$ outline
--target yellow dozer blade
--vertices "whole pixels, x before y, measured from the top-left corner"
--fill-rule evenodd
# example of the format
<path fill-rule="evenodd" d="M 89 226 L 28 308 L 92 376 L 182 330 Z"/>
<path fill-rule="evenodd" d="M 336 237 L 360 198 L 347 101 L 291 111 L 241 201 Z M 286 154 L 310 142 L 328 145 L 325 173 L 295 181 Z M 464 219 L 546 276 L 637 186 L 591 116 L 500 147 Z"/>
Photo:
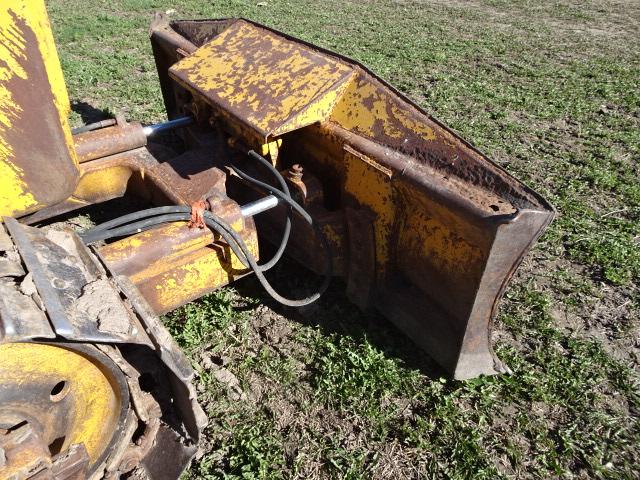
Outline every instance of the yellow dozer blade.
<path fill-rule="evenodd" d="M 359 63 L 247 20 L 228 19 L 207 21 L 155 22 L 151 38 L 169 118 L 187 114 L 195 115 L 198 122 L 266 154 L 280 170 L 304 169 L 305 204 L 331 240 L 335 274 L 345 278 L 349 298 L 363 308 L 372 307 L 382 312 L 453 375 L 461 379 L 505 371 L 491 347 L 492 320 L 504 288 L 522 258 L 553 217 L 553 208 L 543 199 Z M 321 249 L 304 228 L 294 230 L 292 254 L 317 271 L 322 269 Z M 258 231 L 269 232 L 270 218 L 258 220 Z"/>

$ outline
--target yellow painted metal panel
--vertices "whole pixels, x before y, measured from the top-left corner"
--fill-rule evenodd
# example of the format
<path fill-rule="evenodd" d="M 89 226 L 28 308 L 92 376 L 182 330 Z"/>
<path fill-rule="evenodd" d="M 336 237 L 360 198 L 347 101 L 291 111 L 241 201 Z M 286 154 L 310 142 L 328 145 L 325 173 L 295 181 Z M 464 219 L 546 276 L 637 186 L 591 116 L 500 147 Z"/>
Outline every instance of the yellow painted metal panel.
<path fill-rule="evenodd" d="M 127 166 L 114 166 L 84 173 L 81 178 L 73 195 L 74 198 L 84 200 L 90 203 L 101 201 L 106 198 L 115 198 L 123 196 L 127 188 L 127 184 L 132 174 L 132 169 Z"/>
<path fill-rule="evenodd" d="M 376 216 L 374 223 L 375 249 L 377 273 L 384 274 L 388 263 L 391 249 L 389 244 L 393 226 L 397 215 L 392 185 L 392 171 L 369 157 L 356 151 L 349 147 L 345 147 L 345 192 L 351 195 L 361 206 L 369 208 Z"/>
<path fill-rule="evenodd" d="M 300 127 L 327 119 L 340 95 L 353 76 L 352 68 L 339 60 L 316 51 L 302 44 L 240 19 L 209 42 L 171 67 L 170 75 L 185 87 L 202 95 L 215 107 L 230 113 L 242 123 L 265 138 L 282 134 Z"/>
<path fill-rule="evenodd" d="M 21 0 L 0 3 L 0 215 L 19 215 L 33 211 L 43 206 L 60 201 L 71 193 L 77 177 L 76 161 L 71 132 L 68 124 L 69 102 L 44 3 L 40 0 Z"/>
<path fill-rule="evenodd" d="M 332 113 L 331 119 L 344 128 L 374 139 L 384 136 L 402 141 L 415 137 L 427 140 L 435 140 L 436 136 L 433 128 L 429 125 L 406 105 L 401 105 L 388 89 L 382 88 L 380 84 L 369 75 L 360 73 L 349 85 Z"/>

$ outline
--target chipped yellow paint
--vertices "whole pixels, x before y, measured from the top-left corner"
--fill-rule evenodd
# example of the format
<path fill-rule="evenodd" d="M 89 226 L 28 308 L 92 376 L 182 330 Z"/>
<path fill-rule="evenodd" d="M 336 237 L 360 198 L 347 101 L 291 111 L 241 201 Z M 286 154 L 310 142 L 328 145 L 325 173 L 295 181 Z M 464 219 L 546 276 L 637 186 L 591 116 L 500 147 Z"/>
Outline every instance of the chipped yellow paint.
<path fill-rule="evenodd" d="M 131 256 L 131 252 L 140 249 L 144 244 L 144 234 L 137 234 L 109 244 L 108 246 L 101 249 L 101 254 L 107 263 L 114 262 L 118 262 L 128 258 Z"/>
<path fill-rule="evenodd" d="M 349 147 L 345 147 L 345 191 L 352 196 L 363 206 L 369 208 L 377 215 L 374 224 L 375 235 L 376 269 L 378 273 L 384 274 L 389 259 L 390 245 L 390 236 L 396 216 L 396 210 L 391 182 L 392 176 L 391 170 L 365 155 L 358 152 Z"/>
<path fill-rule="evenodd" d="M 30 187 L 25 180 L 24 169 L 19 166 L 20 159 L 15 158 L 14 146 L 7 140 L 7 133 L 12 131 L 23 113 L 23 107 L 17 104 L 10 83 L 15 79 L 28 80 L 25 65 L 29 62 L 42 61 L 44 66 L 60 121 L 71 160 L 77 164 L 72 137 L 67 118 L 70 107 L 65 85 L 44 3 L 42 0 L 18 0 L 0 3 L 0 215 L 10 215 L 31 211 L 41 204 L 37 198 L 37 192 L 30 191 Z M 35 37 L 41 59 L 28 58 L 27 51 L 28 45 L 20 25 L 30 30 Z"/>
<path fill-rule="evenodd" d="M 106 263 L 114 263 L 128 258 L 137 251 L 143 251 L 153 248 L 153 244 L 167 240 L 164 244 L 169 244 L 169 238 L 181 238 L 180 243 L 171 244 L 171 251 L 165 255 L 161 264 L 154 264 L 130 278 L 135 283 L 165 271 L 166 267 L 186 253 L 205 247 L 213 241 L 213 235 L 205 235 L 187 239 L 182 235 L 187 228 L 187 222 L 172 222 L 162 226 L 133 235 L 112 243 L 100 250 Z"/>
<path fill-rule="evenodd" d="M 5 158 L 3 158 L 2 145 L 0 141 L 0 215 L 6 215 L 11 216 L 18 212 L 27 211 L 38 204 L 32 193 L 28 191 L 28 187 L 22 177 L 24 171 Z"/>
<path fill-rule="evenodd" d="M 341 100 L 333 111 L 331 118 L 345 129 L 366 133 L 371 137 L 375 136 L 374 128 L 377 122 L 384 127 L 384 132 L 390 137 L 400 137 L 402 133 L 389 123 L 388 100 L 373 84 L 357 80 L 350 84 Z"/>
<path fill-rule="evenodd" d="M 90 203 L 94 203 L 113 198 L 122 197 L 126 190 L 128 182 L 133 172 L 128 166 L 115 166 L 83 173 L 73 194 L 73 197 L 84 200 Z"/>
<path fill-rule="evenodd" d="M 226 285 L 247 271 L 240 261 L 225 244 L 216 244 L 215 249 L 220 253 L 218 254 L 211 250 L 199 249 L 181 257 L 177 263 L 163 265 L 164 272 L 145 270 L 145 279 L 153 279 L 156 291 L 155 306 L 161 306 L 159 310 L 167 310 L 210 291 Z M 257 259 L 258 253 L 257 239 L 253 238 L 245 242 L 248 248 Z M 223 250 L 230 256 L 231 262 L 225 261 L 221 255 Z M 143 280 L 132 278 L 134 282 Z"/>
<path fill-rule="evenodd" d="M 46 10 L 45 4 L 43 0 L 21 0 L 29 5 L 30 13 L 34 19 L 34 32 L 38 41 L 38 47 L 45 65 L 47 75 L 58 113 L 60 122 L 65 136 L 65 140 L 71 160 L 77 165 L 78 161 L 75 151 L 74 141 L 68 119 L 71 107 L 65 82 L 58 54 L 56 49 L 52 31 Z"/>
<path fill-rule="evenodd" d="M 423 114 L 411 114 L 412 110 L 408 105 L 399 103 L 388 90 L 384 88 L 369 76 L 357 78 L 350 83 L 331 114 L 331 119 L 344 128 L 374 139 L 382 134 L 395 139 L 404 140 L 410 137 L 428 140 L 436 140 L 435 131 L 426 123 Z"/>
<path fill-rule="evenodd" d="M 42 382 L 47 384 L 43 389 L 47 397 L 53 387 L 60 381 L 67 382 L 69 390 L 67 394 L 73 401 L 74 407 L 68 411 L 73 417 L 67 420 L 70 426 L 69 432 L 50 432 L 64 435 L 63 450 L 74 444 L 84 444 L 91 461 L 97 460 L 108 444 L 118 423 L 121 403 L 114 380 L 89 358 L 77 352 L 59 346 L 29 343 L 8 343 L 0 345 L 0 375 L 3 385 L 27 385 Z M 49 397 L 41 400 L 49 402 Z M 53 409 L 55 404 L 51 402 Z"/>
<path fill-rule="evenodd" d="M 428 125 L 422 115 L 418 116 L 416 114 L 412 115 L 408 114 L 414 109 L 411 107 L 405 106 L 400 106 L 394 101 L 391 105 L 391 109 L 394 119 L 408 131 L 412 132 L 418 137 L 426 140 L 433 141 L 437 139 L 434 129 Z"/>
<path fill-rule="evenodd" d="M 276 139 L 276 140 L 262 144 L 261 147 L 261 154 L 262 156 L 266 156 L 271 154 L 271 152 L 278 152 L 278 150 L 282 145 L 282 138 L 281 138 Z"/>
<path fill-rule="evenodd" d="M 239 217 L 234 221 L 230 223 L 230 225 L 236 232 L 241 233 L 245 225 L 243 217 Z"/>
<path fill-rule="evenodd" d="M 294 114 L 290 119 L 272 132 L 273 136 L 281 135 L 329 118 L 337 102 L 342 96 L 350 84 L 350 80 L 356 75 L 353 72 L 347 79 L 340 84 L 335 86 L 334 89 L 327 92 L 316 100 L 312 102 L 298 114 Z"/>
<path fill-rule="evenodd" d="M 265 138 L 287 132 L 328 118 L 342 90 L 353 76 L 353 70 L 349 65 L 258 26 L 239 20 L 192 54 L 171 67 L 170 75 L 185 87 L 202 95 L 213 105 L 231 113 L 243 123 Z"/>
<path fill-rule="evenodd" d="M 164 305 L 174 305 L 182 303 L 194 292 L 200 292 L 205 289 L 209 290 L 221 287 L 233 280 L 229 265 L 222 263 L 219 257 L 211 252 L 201 251 L 196 251 L 181 259 L 184 263 L 164 272 L 156 278 L 157 303 Z"/>
<path fill-rule="evenodd" d="M 480 269 L 485 263 L 485 250 L 481 246 L 475 245 L 466 237 L 460 235 L 451 222 L 445 222 L 434 213 L 430 215 L 419 209 L 415 209 L 406 215 L 400 235 L 399 242 L 404 253 L 401 262 L 419 270 L 427 268 L 436 272 L 444 278 L 448 278 L 451 284 L 468 285 L 470 277 L 476 275 L 480 276 Z"/>
<path fill-rule="evenodd" d="M 198 237 L 188 240 L 183 241 L 179 244 L 174 245 L 173 244 L 171 248 L 173 252 L 178 253 L 188 251 L 192 251 L 206 246 L 211 243 L 212 239 L 208 237 Z M 181 228 L 185 228 L 184 224 Z"/>
<path fill-rule="evenodd" d="M 28 76 L 21 63 L 25 58 L 24 52 L 25 43 L 14 23 L 13 11 L 8 5 L 0 6 L 0 215 L 11 215 L 15 212 L 29 209 L 38 203 L 23 180 L 23 170 L 14 164 L 11 160 L 13 156 L 13 146 L 7 141 L 5 132 L 11 129 L 15 120 L 22 111 L 21 106 L 16 104 L 8 84 L 14 76 L 25 80 Z"/>
<path fill-rule="evenodd" d="M 184 268 L 182 262 L 191 255 L 196 254 L 199 249 L 189 249 L 185 251 L 176 251 L 172 254 L 166 255 L 161 262 L 156 262 L 149 265 L 144 269 L 130 276 L 131 281 L 135 283 L 140 283 L 165 274 L 170 271 L 175 273 L 175 270 Z M 184 286 L 188 290 L 188 284 Z"/>

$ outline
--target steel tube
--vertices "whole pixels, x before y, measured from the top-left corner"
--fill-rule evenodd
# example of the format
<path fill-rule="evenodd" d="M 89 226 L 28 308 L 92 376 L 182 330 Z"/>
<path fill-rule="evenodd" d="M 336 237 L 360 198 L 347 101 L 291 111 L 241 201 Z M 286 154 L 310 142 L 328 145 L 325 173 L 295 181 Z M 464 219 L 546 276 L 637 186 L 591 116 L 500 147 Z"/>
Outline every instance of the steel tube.
<path fill-rule="evenodd" d="M 73 137 L 75 145 L 76 154 L 79 162 L 81 163 L 136 149 L 142 147 L 148 142 L 143 130 L 141 123 L 123 123 L 114 126 L 102 128 L 78 134 Z"/>
<path fill-rule="evenodd" d="M 117 121 L 115 118 L 112 118 L 104 120 L 85 125 L 72 129 L 72 134 L 75 135 L 111 126 L 116 125 Z"/>
<path fill-rule="evenodd" d="M 189 116 L 183 116 L 169 121 L 151 125 L 145 126 L 143 129 L 144 133 L 147 137 L 151 136 L 171 130 L 177 128 L 187 126 L 193 122 L 193 118 Z"/>
<path fill-rule="evenodd" d="M 279 204 L 279 199 L 273 195 L 270 195 L 257 200 L 241 206 L 241 213 L 243 217 L 251 217 L 275 207 Z"/>

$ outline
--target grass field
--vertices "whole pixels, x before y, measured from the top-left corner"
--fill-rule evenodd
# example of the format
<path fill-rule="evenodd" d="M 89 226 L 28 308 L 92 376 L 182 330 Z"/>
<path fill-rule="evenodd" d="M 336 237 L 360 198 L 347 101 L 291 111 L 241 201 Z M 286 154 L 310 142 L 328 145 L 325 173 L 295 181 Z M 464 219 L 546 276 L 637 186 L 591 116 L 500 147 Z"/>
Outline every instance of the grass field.
<path fill-rule="evenodd" d="M 356 0 L 298 1 L 112 0 L 108 1 L 50 0 L 48 5 L 71 98 L 77 103 L 149 122 L 163 119 L 163 108 L 146 31 L 155 11 L 167 12 L 174 18 L 244 16 L 360 60 L 543 195 L 557 208 L 559 216 L 526 259 L 502 301 L 494 335 L 499 355 L 509 364 L 514 374 L 463 382 L 450 381 L 385 319 L 358 311 L 345 300 L 340 283 L 335 285 L 316 309 L 297 312 L 266 303 L 250 278 L 166 316 L 166 323 L 189 354 L 198 373 L 198 392 L 211 420 L 202 449 L 186 478 L 640 478 L 640 46 L 640 4 L 636 1 L 467 1 Z M 301 282 L 289 276 L 283 281 L 294 290 Z"/>

